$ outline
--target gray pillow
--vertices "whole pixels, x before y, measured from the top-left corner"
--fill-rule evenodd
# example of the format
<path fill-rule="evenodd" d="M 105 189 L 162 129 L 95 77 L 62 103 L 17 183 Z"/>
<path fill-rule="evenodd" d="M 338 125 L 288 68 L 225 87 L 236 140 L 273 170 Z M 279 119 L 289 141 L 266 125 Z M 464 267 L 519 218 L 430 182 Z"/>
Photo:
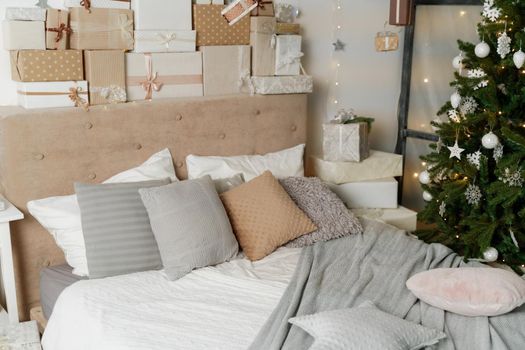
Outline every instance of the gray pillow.
<path fill-rule="evenodd" d="M 368 301 L 356 308 L 344 309 L 322 312 L 313 315 L 301 316 L 289 319 L 290 323 L 301 328 L 314 338 L 314 343 L 308 350 L 319 350 L 323 349 L 338 350 L 346 350 L 350 349 L 361 350 L 417 350 L 437 343 L 446 336 L 443 332 L 418 325 L 379 310 L 373 303 Z"/>
<path fill-rule="evenodd" d="M 240 173 L 228 178 L 214 179 L 213 181 L 216 189 L 219 194 L 226 192 L 244 183 L 245 182 L 244 177 L 242 173 Z"/>
<path fill-rule="evenodd" d="M 171 281 L 179 279 L 196 268 L 219 264 L 229 260 L 238 254 L 238 245 L 225 210 L 218 195 L 211 177 L 207 176 L 202 178 L 174 183 L 162 187 L 142 189 L 139 191 L 150 218 L 152 229 L 158 244 L 165 271 Z"/>
<path fill-rule="evenodd" d="M 87 184 L 75 183 L 75 189 L 80 210 L 83 234 L 86 248 L 86 254 L 89 273 L 89 278 L 99 278 L 149 270 L 158 269 L 162 267 L 159 251 L 150 226 L 148 215 L 138 192 L 139 188 L 162 186 L 170 183 L 170 179 L 130 183 L 94 184 Z"/>
<path fill-rule="evenodd" d="M 339 238 L 352 234 L 357 234 L 362 233 L 363 229 L 358 219 L 348 209 L 335 193 L 330 190 L 328 186 L 319 179 L 314 177 L 309 178 L 303 177 L 291 177 L 279 180 L 282 186 L 297 205 L 313 222 L 318 228 L 316 231 L 299 237 L 286 244 L 287 247 L 297 248 L 311 245 L 319 241 L 327 241 L 332 239 Z"/>

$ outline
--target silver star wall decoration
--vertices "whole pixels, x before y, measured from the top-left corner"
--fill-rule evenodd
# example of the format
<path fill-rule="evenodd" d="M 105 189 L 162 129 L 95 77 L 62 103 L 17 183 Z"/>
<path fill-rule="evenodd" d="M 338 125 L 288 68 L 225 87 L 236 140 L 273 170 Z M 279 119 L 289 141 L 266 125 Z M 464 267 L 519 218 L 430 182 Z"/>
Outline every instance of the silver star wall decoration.
<path fill-rule="evenodd" d="M 450 153 L 450 158 L 454 158 L 454 157 L 460 160 L 461 160 L 461 154 L 465 149 L 460 148 L 458 144 L 458 143 L 457 139 L 453 147 L 446 147 L 449 149 Z"/>
<path fill-rule="evenodd" d="M 337 39 L 336 42 L 332 43 L 333 46 L 335 51 L 344 51 L 346 44 L 344 43 L 339 39 Z"/>

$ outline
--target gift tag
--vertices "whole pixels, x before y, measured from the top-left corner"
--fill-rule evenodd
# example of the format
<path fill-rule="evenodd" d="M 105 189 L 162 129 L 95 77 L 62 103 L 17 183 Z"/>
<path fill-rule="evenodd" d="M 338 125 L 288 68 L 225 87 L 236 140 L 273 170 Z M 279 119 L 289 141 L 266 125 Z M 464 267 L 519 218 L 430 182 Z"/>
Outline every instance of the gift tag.
<path fill-rule="evenodd" d="M 378 32 L 375 39 L 375 43 L 376 51 L 381 52 L 390 51 L 394 51 L 398 49 L 399 43 L 399 34 L 388 31 L 383 32 Z"/>

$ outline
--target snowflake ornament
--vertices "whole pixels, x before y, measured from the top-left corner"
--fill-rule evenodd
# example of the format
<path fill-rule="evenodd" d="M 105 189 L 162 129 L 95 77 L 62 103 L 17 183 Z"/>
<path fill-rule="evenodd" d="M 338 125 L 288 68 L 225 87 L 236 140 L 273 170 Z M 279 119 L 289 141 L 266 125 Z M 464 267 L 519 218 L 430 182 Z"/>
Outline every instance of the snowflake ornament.
<path fill-rule="evenodd" d="M 482 194 L 479 187 L 476 185 L 470 184 L 467 188 L 465 192 L 465 196 L 469 205 L 478 205 L 480 202 L 482 198 Z"/>
<path fill-rule="evenodd" d="M 460 107 L 460 112 L 464 115 L 470 114 L 474 113 L 477 109 L 478 108 L 478 104 L 474 98 L 469 96 L 463 99 L 461 104 Z"/>
<path fill-rule="evenodd" d="M 494 0 L 486 0 L 483 5 L 483 16 L 490 20 L 492 22 L 496 22 L 499 18 L 501 16 L 502 10 L 499 8 L 494 6 Z"/>
<path fill-rule="evenodd" d="M 508 168 L 506 168 L 503 176 L 500 180 L 511 187 L 523 187 L 524 180 L 521 174 L 521 170 L 512 171 Z"/>
<path fill-rule="evenodd" d="M 477 170 L 480 170 L 481 152 L 480 151 L 476 151 L 478 152 L 471 153 L 467 155 L 467 159 L 469 163 L 477 168 Z"/>
<path fill-rule="evenodd" d="M 511 50 L 510 45 L 512 40 L 511 39 L 507 34 L 505 30 L 498 39 L 498 43 L 497 52 L 503 60 L 508 54 L 509 54 Z"/>
<path fill-rule="evenodd" d="M 452 109 L 447 112 L 447 113 L 450 120 L 456 123 L 458 123 L 461 121 L 461 117 L 457 110 L 453 109 Z"/>
<path fill-rule="evenodd" d="M 442 201 L 439 207 L 439 215 L 443 218 L 446 212 L 446 203 L 443 201 Z"/>
<path fill-rule="evenodd" d="M 504 95 L 508 95 L 508 91 L 505 84 L 503 83 L 502 83 L 497 86 L 497 87 Z"/>
<path fill-rule="evenodd" d="M 486 74 L 483 69 L 479 68 L 476 69 L 468 70 L 467 74 L 468 78 L 474 79 L 478 79 L 486 77 Z M 485 87 L 488 85 L 488 80 L 482 80 L 472 89 L 477 90 L 480 88 Z"/>
<path fill-rule="evenodd" d="M 503 155 L 504 146 L 500 143 L 498 143 L 494 149 L 493 154 L 493 158 L 496 162 L 497 163 L 502 159 Z"/>

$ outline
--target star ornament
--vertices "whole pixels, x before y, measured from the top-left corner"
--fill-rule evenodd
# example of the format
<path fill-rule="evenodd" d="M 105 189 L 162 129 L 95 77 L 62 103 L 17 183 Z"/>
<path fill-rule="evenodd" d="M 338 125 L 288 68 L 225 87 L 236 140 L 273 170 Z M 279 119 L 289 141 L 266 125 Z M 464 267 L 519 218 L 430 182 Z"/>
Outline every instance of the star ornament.
<path fill-rule="evenodd" d="M 446 147 L 449 149 L 450 153 L 450 158 L 454 158 L 454 157 L 460 160 L 461 160 L 461 153 L 465 151 L 465 149 L 460 148 L 458 144 L 458 142 L 456 139 L 454 146 L 450 147 Z"/>
<path fill-rule="evenodd" d="M 344 43 L 339 39 L 337 39 L 336 42 L 332 43 L 333 46 L 335 51 L 344 51 L 346 44 Z"/>

